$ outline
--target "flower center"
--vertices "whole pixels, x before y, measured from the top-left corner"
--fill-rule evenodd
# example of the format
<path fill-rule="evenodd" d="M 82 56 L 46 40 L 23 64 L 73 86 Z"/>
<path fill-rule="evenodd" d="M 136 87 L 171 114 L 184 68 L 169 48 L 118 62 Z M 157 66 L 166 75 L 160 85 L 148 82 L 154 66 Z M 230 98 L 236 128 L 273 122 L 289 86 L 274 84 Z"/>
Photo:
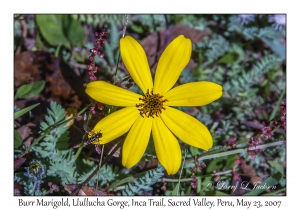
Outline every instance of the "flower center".
<path fill-rule="evenodd" d="M 164 97 L 159 94 L 154 94 L 152 89 L 151 93 L 149 93 L 149 89 L 148 89 L 146 94 L 141 98 L 138 99 L 144 102 L 140 103 L 141 104 L 136 104 L 136 106 L 140 112 L 140 114 L 143 118 L 145 116 L 149 118 L 150 117 L 154 118 L 154 115 L 158 117 L 162 112 L 162 109 L 165 110 L 164 106 L 163 108 L 163 103 L 169 100 L 165 99 L 161 99 Z"/>

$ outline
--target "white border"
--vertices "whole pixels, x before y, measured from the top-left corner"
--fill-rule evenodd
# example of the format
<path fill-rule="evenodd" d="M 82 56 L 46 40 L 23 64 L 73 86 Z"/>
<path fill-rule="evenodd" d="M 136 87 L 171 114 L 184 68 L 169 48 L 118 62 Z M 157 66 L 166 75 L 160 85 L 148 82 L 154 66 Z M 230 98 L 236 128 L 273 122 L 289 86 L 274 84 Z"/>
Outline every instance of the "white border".
<path fill-rule="evenodd" d="M 1 4 L 0 23 L 1 29 L 1 71 L 3 75 L 0 84 L 0 88 L 2 99 L 1 108 L 3 116 L 1 126 L 2 148 L 0 161 L 2 166 L 0 174 L 1 174 L 0 206 L 4 207 L 13 208 L 18 206 L 18 201 L 21 197 L 14 197 L 12 185 L 13 181 L 13 158 L 12 154 L 13 146 L 13 14 L 26 13 L 117 13 L 159 13 L 163 14 L 167 13 L 171 14 L 178 13 L 186 14 L 187 13 L 207 14 L 226 13 L 224 14 L 259 13 L 269 14 L 276 13 L 287 13 L 287 67 L 288 71 L 287 76 L 287 117 L 288 121 L 287 126 L 287 154 L 288 158 L 287 175 L 287 197 L 252 197 L 244 199 L 251 201 L 260 200 L 283 200 L 283 205 L 281 208 L 289 206 L 294 207 L 298 206 L 297 186 L 300 181 L 295 178 L 299 171 L 297 153 L 299 154 L 297 143 L 299 143 L 299 139 L 296 134 L 298 127 L 299 103 L 297 99 L 299 95 L 299 89 L 296 85 L 299 81 L 299 74 L 300 70 L 298 61 L 299 59 L 299 14 L 297 7 L 296 1 L 262 0 L 253 0 L 249 1 L 233 0 L 228 1 L 222 0 L 198 1 L 184 0 L 180 1 L 176 0 L 167 1 L 157 0 L 146 1 L 136 0 L 118 0 L 96 1 L 92 0 L 88 1 L 63 1 L 53 0 L 39 3 L 38 1 L 28 0 L 24 1 L 6 1 Z M 237 197 L 207 197 L 211 199 L 237 200 Z M 36 199 L 35 197 L 22 197 L 29 200 Z M 147 199 L 147 197 L 135 198 L 134 199 Z M 180 200 L 182 197 L 175 197 L 174 199 Z M 43 199 L 51 200 L 52 198 L 47 197 Z M 41 207 L 28 207 L 37 209 Z M 109 198 L 102 197 L 105 201 Z M 213 209 L 223 209 L 223 207 Z M 54 197 L 56 200 L 60 197 Z M 123 197 L 118 199 L 127 199 Z"/>

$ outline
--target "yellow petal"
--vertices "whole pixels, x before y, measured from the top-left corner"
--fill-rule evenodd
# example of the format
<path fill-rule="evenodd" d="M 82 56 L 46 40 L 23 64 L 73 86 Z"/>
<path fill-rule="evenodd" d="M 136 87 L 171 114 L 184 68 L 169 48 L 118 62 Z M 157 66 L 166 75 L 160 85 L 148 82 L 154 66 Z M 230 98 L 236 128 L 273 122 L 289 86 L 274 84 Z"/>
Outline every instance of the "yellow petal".
<path fill-rule="evenodd" d="M 141 95 L 119 87 L 103 81 L 93 81 L 95 82 L 90 82 L 86 87 L 86 92 L 89 96 L 95 100 L 105 104 L 116 106 L 134 106 L 138 103 L 140 103 L 139 98 L 142 97 Z"/>
<path fill-rule="evenodd" d="M 166 126 L 163 121 L 159 117 L 155 117 L 153 121 L 152 130 L 153 137 L 156 153 L 157 156 L 159 161 L 164 167 L 169 175 L 177 173 L 181 164 L 182 155 L 181 154 L 181 150 L 178 141 Z"/>
<path fill-rule="evenodd" d="M 182 35 L 180 35 L 171 42 L 164 51 L 161 56 L 158 63 L 155 75 L 154 87 L 153 92 L 163 94 L 172 88 L 178 79 L 182 71 L 188 63 L 190 59 L 191 55 L 192 47 L 192 43 L 190 39 L 186 38 Z"/>
<path fill-rule="evenodd" d="M 98 142 L 91 142 L 94 144 L 105 144 L 128 132 L 128 131 L 139 116 L 139 112 L 136 107 L 126 107 L 109 115 L 98 122 L 92 131 L 94 133 L 102 132 L 102 137 L 100 138 Z"/>
<path fill-rule="evenodd" d="M 130 168 L 137 164 L 140 160 L 145 152 L 147 146 L 149 141 L 152 125 L 153 118 L 143 118 L 139 116 L 136 121 L 135 121 L 126 138 L 122 148 L 122 163 L 125 167 Z"/>
<path fill-rule="evenodd" d="M 153 83 L 147 58 L 144 50 L 142 46 L 133 38 L 129 36 L 125 36 L 124 38 L 121 38 L 120 43 L 120 52 L 125 66 L 133 79 L 143 92 L 143 93 L 147 93 L 147 89 L 151 90 L 153 87 Z"/>
<path fill-rule="evenodd" d="M 165 105 L 170 106 L 200 106 L 208 104 L 216 100 L 222 96 L 222 86 L 221 86 L 217 84 L 216 83 L 203 81 L 204 82 L 193 82 L 178 86 L 172 89 L 166 93 L 164 95 L 168 102 L 165 102 Z"/>
<path fill-rule="evenodd" d="M 208 150 L 212 147 L 213 141 L 212 142 L 212 137 L 208 129 L 199 121 L 193 117 L 183 112 L 178 110 L 171 107 L 167 107 L 165 108 L 167 109 L 162 112 L 161 117 L 164 122 L 169 129 L 180 139 L 187 144 L 188 144 L 195 147 L 203 149 L 207 151 Z"/>

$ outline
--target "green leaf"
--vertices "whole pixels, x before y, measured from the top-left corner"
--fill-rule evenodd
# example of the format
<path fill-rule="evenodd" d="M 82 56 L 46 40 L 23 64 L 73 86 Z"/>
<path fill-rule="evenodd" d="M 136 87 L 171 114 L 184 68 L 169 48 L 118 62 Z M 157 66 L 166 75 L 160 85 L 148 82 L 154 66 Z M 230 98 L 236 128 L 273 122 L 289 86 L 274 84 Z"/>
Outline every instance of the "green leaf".
<path fill-rule="evenodd" d="M 23 140 L 22 140 L 21 136 L 17 130 L 14 130 L 14 147 L 15 149 L 19 148 L 22 144 Z"/>
<path fill-rule="evenodd" d="M 34 82 L 31 84 L 27 84 L 23 85 L 18 88 L 15 97 L 15 101 L 18 98 L 28 98 L 33 97 L 39 94 L 43 89 L 45 85 L 45 81 L 36 81 L 38 82 Z"/>
<path fill-rule="evenodd" d="M 277 103 L 271 114 L 269 118 L 270 121 L 273 120 L 276 115 L 281 103 L 282 103 L 282 100 L 286 92 L 286 91 L 285 87 L 281 92 L 281 93 L 277 101 Z"/>
<path fill-rule="evenodd" d="M 110 38 L 110 45 L 113 50 L 115 50 L 119 45 L 119 35 L 117 26 L 114 20 L 111 20 L 110 23 L 110 32 L 109 30 Z"/>
<path fill-rule="evenodd" d="M 277 173 L 269 177 L 263 182 L 259 185 L 260 187 L 261 188 L 255 189 L 253 190 L 248 193 L 244 194 L 246 196 L 255 196 L 260 194 L 266 190 L 267 189 L 273 189 L 273 187 L 275 187 L 275 185 L 279 182 L 282 177 L 282 174 L 279 172 L 277 172 Z M 274 190 L 275 189 L 277 188 L 274 188 Z"/>
<path fill-rule="evenodd" d="M 139 34 L 142 34 L 143 32 L 144 31 L 142 26 L 136 25 L 131 25 L 130 28 L 135 32 Z"/>
<path fill-rule="evenodd" d="M 149 143 L 148 143 L 144 156 L 143 155 L 142 160 L 151 160 L 156 157 L 155 154 L 156 154 L 155 152 L 155 148 L 154 144 L 153 137 L 154 136 L 150 135 Z"/>
<path fill-rule="evenodd" d="M 63 44 L 65 47 L 70 48 L 70 44 L 63 31 L 63 16 L 65 15 L 56 15 L 40 14 L 35 16 L 37 25 L 43 37 L 50 45 L 54 46 L 58 46 L 59 44 Z"/>
<path fill-rule="evenodd" d="M 57 141 L 56 145 L 56 149 L 61 150 L 65 150 L 70 148 L 68 148 L 69 146 L 69 142 L 68 144 L 69 137 L 69 133 L 71 132 L 67 131 L 62 134 L 60 136 Z"/>
<path fill-rule="evenodd" d="M 117 181 L 111 184 L 107 189 L 108 190 L 112 189 L 123 184 L 132 182 L 134 179 L 134 178 L 135 177 L 131 176 L 128 175 L 127 177 L 119 181 Z"/>
<path fill-rule="evenodd" d="M 80 22 L 79 22 L 73 18 L 72 17 L 71 15 L 64 15 L 62 19 L 63 23 L 63 30 L 65 35 L 72 46 L 76 46 L 81 47 L 85 44 L 86 40 L 86 35 L 84 30 Z"/>
<path fill-rule="evenodd" d="M 113 49 L 109 43 L 105 43 L 104 47 L 106 58 L 107 56 L 108 62 L 110 65 L 114 65 L 114 54 Z"/>
<path fill-rule="evenodd" d="M 232 168 L 235 165 L 237 156 L 236 154 L 232 154 L 228 153 L 227 152 L 228 156 L 221 156 L 210 161 L 208 167 L 207 165 L 206 170 L 209 173 L 211 173 L 215 170 L 213 169 L 222 170 L 228 170 Z M 223 153 L 219 153 L 215 155 L 222 154 Z M 225 154 L 227 153 L 225 152 L 224 152 Z M 229 150 L 228 152 L 230 152 Z"/>
<path fill-rule="evenodd" d="M 268 162 L 272 168 L 274 168 L 283 175 L 284 175 L 284 169 L 282 164 L 281 164 L 276 161 L 268 161 Z"/>
<path fill-rule="evenodd" d="M 231 52 L 226 54 L 216 62 L 218 63 L 216 64 L 229 64 L 233 63 L 239 59 L 239 54 L 235 52 Z"/>
<path fill-rule="evenodd" d="M 40 104 L 40 103 L 36 104 L 35 104 L 25 108 L 14 113 L 14 119 L 16 119 L 20 117 L 34 108 Z"/>
<path fill-rule="evenodd" d="M 177 193 L 179 187 L 179 183 L 177 183 L 171 194 L 173 196 L 177 196 L 178 194 L 177 195 L 178 191 Z"/>
<path fill-rule="evenodd" d="M 279 196 L 279 192 L 280 194 L 281 192 L 286 191 L 286 187 L 283 188 L 278 190 L 277 190 L 273 192 L 267 193 L 265 193 L 261 196 Z"/>
<path fill-rule="evenodd" d="M 199 152 L 198 148 L 191 146 L 190 147 L 190 151 L 192 156 L 194 156 L 198 154 L 199 154 Z"/>
<path fill-rule="evenodd" d="M 264 42 L 272 49 L 274 53 L 278 55 L 282 60 L 285 60 L 286 58 L 286 49 L 285 45 L 280 42 L 281 41 L 274 39 L 276 40 L 271 40 L 267 38 L 263 37 L 261 38 L 263 42 Z"/>
<path fill-rule="evenodd" d="M 201 190 L 202 182 L 200 177 L 197 177 L 197 185 L 196 192 L 199 196 L 199 194 Z"/>
<path fill-rule="evenodd" d="M 43 51 L 48 51 L 49 48 L 51 48 L 51 45 L 44 39 L 40 33 L 38 33 L 36 37 L 35 44 L 36 48 Z"/>

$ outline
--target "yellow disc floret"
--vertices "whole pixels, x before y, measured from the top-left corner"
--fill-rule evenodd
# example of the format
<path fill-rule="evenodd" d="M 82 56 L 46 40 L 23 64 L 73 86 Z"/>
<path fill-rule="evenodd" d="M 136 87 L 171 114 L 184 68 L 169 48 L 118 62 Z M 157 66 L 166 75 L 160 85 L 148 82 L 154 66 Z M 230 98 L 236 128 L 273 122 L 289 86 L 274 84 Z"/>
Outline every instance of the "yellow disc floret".
<path fill-rule="evenodd" d="M 136 106 L 140 112 L 140 114 L 143 118 L 145 116 L 149 118 L 150 117 L 154 118 L 154 116 L 159 116 L 165 108 L 163 107 L 163 103 L 169 100 L 165 99 L 161 99 L 164 97 L 159 94 L 157 94 L 153 93 L 153 89 L 150 94 L 149 91 L 149 89 L 147 89 L 147 93 L 141 98 L 138 99 L 144 102 L 143 103 L 137 104 L 136 105 Z"/>

